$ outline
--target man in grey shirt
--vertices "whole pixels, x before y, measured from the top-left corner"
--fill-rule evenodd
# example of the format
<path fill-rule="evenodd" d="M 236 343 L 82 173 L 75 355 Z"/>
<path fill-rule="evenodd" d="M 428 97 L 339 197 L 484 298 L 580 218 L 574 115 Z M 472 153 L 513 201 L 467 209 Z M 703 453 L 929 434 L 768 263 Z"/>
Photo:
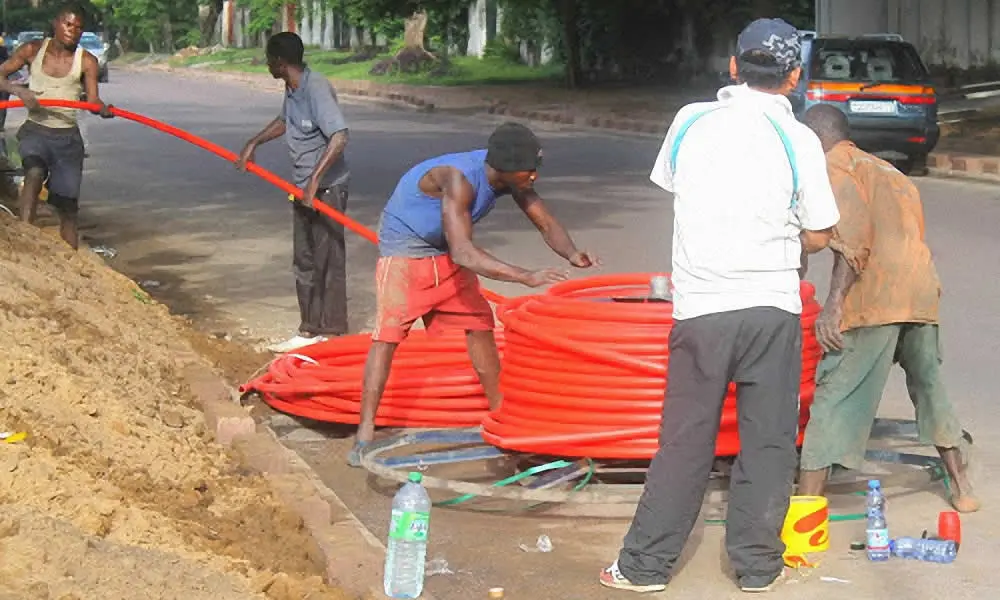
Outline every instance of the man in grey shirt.
<path fill-rule="evenodd" d="M 274 78 L 283 80 L 286 85 L 284 102 L 280 115 L 248 142 L 241 153 L 238 167 L 242 170 L 253 160 L 256 147 L 284 135 L 292 159 L 294 184 L 304 190 L 303 199 L 294 205 L 293 238 L 293 264 L 301 321 L 298 334 L 286 341 L 270 347 L 271 352 L 289 352 L 347 332 L 346 253 L 343 226 L 313 209 L 314 197 L 342 213 L 347 209 L 349 170 L 343 153 L 349 140 L 348 129 L 334 90 L 328 79 L 311 71 L 304 62 L 304 46 L 299 36 L 290 32 L 283 32 L 270 37 L 266 49 L 267 67 Z"/>

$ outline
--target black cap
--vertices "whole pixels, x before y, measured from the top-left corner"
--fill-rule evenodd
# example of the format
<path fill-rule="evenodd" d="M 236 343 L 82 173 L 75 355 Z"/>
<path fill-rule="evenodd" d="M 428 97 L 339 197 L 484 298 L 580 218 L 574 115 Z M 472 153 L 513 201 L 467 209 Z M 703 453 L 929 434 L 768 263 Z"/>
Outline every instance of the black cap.
<path fill-rule="evenodd" d="M 487 164 L 499 171 L 504 172 L 534 171 L 538 169 L 541 163 L 541 144 L 533 132 L 523 125 L 512 122 L 507 122 L 499 126 L 491 135 L 488 142 Z"/>

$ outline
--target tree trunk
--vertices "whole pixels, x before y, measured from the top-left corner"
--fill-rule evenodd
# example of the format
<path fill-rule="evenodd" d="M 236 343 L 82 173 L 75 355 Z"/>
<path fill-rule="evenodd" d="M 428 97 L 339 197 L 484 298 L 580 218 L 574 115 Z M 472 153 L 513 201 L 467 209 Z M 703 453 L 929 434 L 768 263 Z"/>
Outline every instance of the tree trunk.
<path fill-rule="evenodd" d="M 167 53 L 172 53 L 175 49 L 172 25 L 168 16 L 165 15 L 161 17 L 161 25 L 162 39 L 164 47 L 164 51 Z"/>
<path fill-rule="evenodd" d="M 566 55 L 566 74 L 567 86 L 573 90 L 582 84 L 582 73 L 578 21 L 577 0 L 560 0 L 559 6 L 563 29 L 564 44 Z"/>
<path fill-rule="evenodd" d="M 415 13 L 405 21 L 404 40 L 404 48 L 410 48 L 424 50 L 425 46 L 424 41 L 428 18 L 427 13 L 423 11 L 420 11 Z"/>
<path fill-rule="evenodd" d="M 200 47 L 206 47 L 212 45 L 216 27 L 223 8 L 223 0 L 213 0 L 207 6 L 202 8 L 207 8 L 200 24 Z"/>

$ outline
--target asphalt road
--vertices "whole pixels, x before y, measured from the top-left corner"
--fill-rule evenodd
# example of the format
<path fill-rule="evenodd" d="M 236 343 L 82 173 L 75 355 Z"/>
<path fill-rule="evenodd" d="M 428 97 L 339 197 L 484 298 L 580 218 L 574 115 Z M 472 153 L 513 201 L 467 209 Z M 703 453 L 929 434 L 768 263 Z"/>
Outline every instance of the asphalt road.
<path fill-rule="evenodd" d="M 244 328 L 251 337 L 272 338 L 288 335 L 298 325 L 290 272 L 289 209 L 282 193 L 189 145 L 131 123 L 88 120 L 90 151 L 82 204 L 91 240 L 117 247 L 125 269 L 138 277 L 158 280 L 177 308 L 221 327 Z M 943 329 L 949 390 L 976 441 L 978 486 L 987 509 L 964 519 L 964 538 L 959 562 L 947 567 L 900 561 L 875 566 L 847 555 L 848 542 L 861 537 L 860 524 L 834 524 L 831 548 L 819 570 L 777 593 L 778 598 L 986 598 L 1000 582 L 994 559 L 1000 551 L 1000 527 L 993 515 L 1000 482 L 990 476 L 1000 468 L 1000 411 L 996 408 L 995 378 L 1000 322 L 996 315 L 1000 250 L 994 236 L 1000 217 L 1000 188 L 978 183 L 925 179 L 918 181 L 924 196 L 928 234 L 944 284 Z M 574 130 L 541 130 L 546 159 L 538 189 L 581 244 L 605 258 L 604 272 L 668 270 L 672 214 L 669 202 L 646 179 L 659 141 Z M 612 598 L 596 586 L 596 572 L 613 558 L 627 523 L 467 514 L 442 510 L 435 517 L 431 555 L 446 558 L 455 574 L 430 578 L 429 589 L 444 600 L 484 597 L 488 586 L 506 586 L 510 598 Z M 353 175 L 349 214 L 371 226 L 399 175 L 410 165 L 433 154 L 482 147 L 492 127 L 486 119 L 420 114 L 349 102 L 344 106 L 353 133 L 348 153 Z M 234 150 L 277 113 L 281 95 L 241 85 L 156 74 L 115 72 L 102 93 L 106 101 L 177 125 Z M 384 535 L 388 498 L 342 465 L 344 441 L 319 441 L 292 443 L 376 534 Z M 560 264 L 508 201 L 477 229 L 477 241 L 499 256 L 531 267 Z M 720 573 L 720 530 L 700 527 L 675 585 L 683 598 L 723 598 L 740 596 Z M 894 534 L 916 534 L 935 527 L 938 512 L 947 507 L 936 489 L 892 490 L 888 518 Z M 374 247 L 354 237 L 350 249 L 352 327 L 362 331 L 371 315 Z M 904 417 L 913 414 L 897 372 L 883 401 L 882 416 Z M 283 175 L 289 170 L 280 141 L 258 152 L 261 164 Z M 549 534 L 556 549 L 550 554 L 529 554 L 518 550 L 518 543 L 531 544 L 540 532 Z M 829 262 L 825 256 L 814 263 L 810 275 L 824 295 Z M 524 293 L 513 286 L 489 285 L 505 293 Z M 851 583 L 823 582 L 820 575 L 838 577 Z"/>
<path fill-rule="evenodd" d="M 289 335 L 298 325 L 290 271 L 290 209 L 283 193 L 253 176 L 236 172 L 230 164 L 186 143 L 133 123 L 87 118 L 91 153 L 83 196 L 89 220 L 99 226 L 90 235 L 126 254 L 137 277 L 159 281 L 170 289 L 160 290 L 183 303 L 182 310 L 218 309 L 218 316 L 250 328 L 251 337 L 271 339 Z M 584 145 L 575 134 L 544 132 L 545 164 L 539 189 L 582 246 L 603 251 L 609 270 L 656 269 L 668 247 L 668 205 L 645 183 L 648 157 L 654 143 L 592 134 Z M 418 161 L 440 153 L 485 147 L 492 124 L 474 118 L 446 118 L 361 104 L 344 105 L 353 137 L 347 150 L 352 173 L 349 215 L 372 228 L 399 176 Z M 282 96 L 237 84 L 182 79 L 159 74 L 118 72 L 101 92 L 107 101 L 187 129 L 234 151 L 277 114 Z M 489 226 L 477 229 L 477 241 L 509 260 L 536 267 L 564 265 L 564 261 L 547 250 L 534 229 L 507 198 L 491 216 Z M 352 329 L 363 330 L 371 314 L 374 246 L 352 234 L 349 250 Z M 284 177 L 290 172 L 282 142 L 276 141 L 258 151 L 258 163 Z M 520 286 L 494 286 L 505 293 L 526 293 Z"/>

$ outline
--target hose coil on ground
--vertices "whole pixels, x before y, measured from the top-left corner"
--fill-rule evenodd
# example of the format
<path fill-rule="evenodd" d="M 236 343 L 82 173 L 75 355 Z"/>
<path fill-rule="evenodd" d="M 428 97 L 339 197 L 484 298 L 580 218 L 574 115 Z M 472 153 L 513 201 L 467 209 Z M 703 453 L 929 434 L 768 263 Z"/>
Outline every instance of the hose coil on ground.
<path fill-rule="evenodd" d="M 639 299 L 647 294 L 650 274 L 623 274 L 576 279 L 555 285 L 543 294 L 513 298 L 496 308 L 504 327 L 496 332 L 503 363 L 501 382 L 504 400 L 501 410 L 487 415 L 487 402 L 466 354 L 462 333 L 433 337 L 416 330 L 399 346 L 376 422 L 379 426 L 444 428 L 483 425 L 484 440 L 503 449 L 560 456 L 647 460 L 655 454 L 667 373 L 667 341 L 672 323 L 671 304 L 654 302 L 617 302 L 612 299 Z M 359 421 L 362 372 L 371 337 L 358 335 L 333 339 L 275 359 L 267 373 L 244 386 L 241 391 L 258 391 L 274 409 L 316 420 L 355 424 Z M 815 371 L 821 352 L 812 329 L 820 310 L 813 285 L 802 282 L 803 363 L 799 423 L 804 430 L 813 396 Z M 716 454 L 723 457 L 737 454 L 739 446 L 734 385 L 730 387 L 723 412 Z"/>
<path fill-rule="evenodd" d="M 574 280 L 555 285 L 544 295 L 516 299 L 502 309 L 506 346 L 500 385 L 505 399 L 501 408 L 484 419 L 483 434 L 487 442 L 503 449 L 570 457 L 649 460 L 656 452 L 667 374 L 668 349 L 667 343 L 672 323 L 672 304 L 657 302 L 616 302 L 611 299 L 639 299 L 647 294 L 651 274 L 621 274 Z M 814 375 L 821 352 L 813 329 L 820 310 L 813 285 L 803 281 L 800 289 L 803 305 L 803 363 L 800 397 L 800 432 L 805 428 L 815 388 Z M 735 386 L 730 385 L 723 411 L 716 449 L 717 456 L 732 456 L 739 452 Z"/>

